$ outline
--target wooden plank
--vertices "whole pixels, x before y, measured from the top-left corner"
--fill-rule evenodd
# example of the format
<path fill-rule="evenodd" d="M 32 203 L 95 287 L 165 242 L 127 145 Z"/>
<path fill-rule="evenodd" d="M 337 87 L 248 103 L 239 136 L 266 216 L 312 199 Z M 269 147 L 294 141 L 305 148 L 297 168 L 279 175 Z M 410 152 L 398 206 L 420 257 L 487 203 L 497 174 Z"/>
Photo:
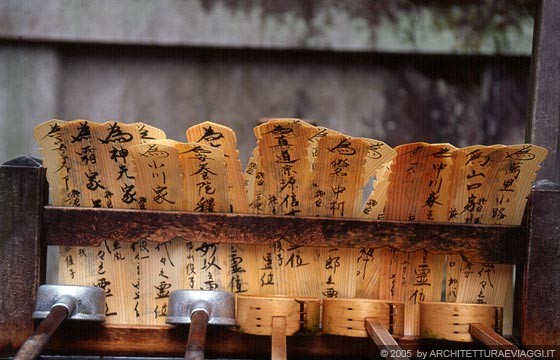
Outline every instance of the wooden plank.
<path fill-rule="evenodd" d="M 531 73 L 531 91 L 529 109 L 528 139 L 531 143 L 547 148 L 549 152 L 547 159 L 543 162 L 541 171 L 537 174 L 537 180 L 546 179 L 555 183 L 539 182 L 534 187 L 530 205 L 527 211 L 528 235 L 526 253 L 526 261 L 522 270 L 518 272 L 522 281 L 520 291 L 516 291 L 517 323 L 515 327 L 524 345 L 556 345 L 560 343 L 560 320 L 555 299 L 560 298 L 560 264 L 558 260 L 560 231 L 558 225 L 558 214 L 560 207 L 560 165 L 559 149 L 560 145 L 560 97 L 558 59 L 560 59 L 560 45 L 558 41 L 560 18 L 560 2 L 553 0 L 544 0 L 539 3 L 540 8 L 536 17 L 533 41 L 533 57 Z"/>
<path fill-rule="evenodd" d="M 560 88 L 558 84 L 560 80 L 560 71 L 558 67 L 558 59 L 560 59 L 560 43 L 558 42 L 560 18 L 560 2 L 553 0 L 544 0 L 540 2 L 540 9 L 537 13 L 533 41 L 533 51 L 531 69 L 531 95 L 529 101 L 529 110 L 530 122 L 528 126 L 527 139 L 530 143 L 547 148 L 549 152 L 548 156 L 537 176 L 537 180 L 546 179 L 560 184 L 560 158 L 559 154 L 560 142 L 559 128 L 560 124 Z"/>
<path fill-rule="evenodd" d="M 103 239 L 133 242 L 141 238 L 162 242 L 179 237 L 193 241 L 259 244 L 270 244 L 281 239 L 303 246 L 359 247 L 375 247 L 390 246 L 408 251 L 426 249 L 434 253 L 461 253 L 472 262 L 488 262 L 511 263 L 517 261 L 516 248 L 520 247 L 522 230 L 519 226 L 447 224 L 425 222 L 387 221 L 306 217 L 249 215 L 245 214 L 194 213 L 175 211 L 141 211 L 135 210 L 51 207 L 45 207 L 43 230 L 48 245 L 96 245 Z"/>
<path fill-rule="evenodd" d="M 40 161 L 29 157 L 21 157 L 0 165 L 0 216 L 2 223 L 0 230 L 0 279 L 0 291 L 0 356 L 13 354 L 16 350 L 33 331 L 33 321 L 31 317 L 35 304 L 37 288 L 40 282 L 44 281 L 45 267 L 45 262 L 41 239 L 41 221 L 42 207 L 48 199 L 48 188 L 45 177 L 45 169 L 41 167 Z"/>
<path fill-rule="evenodd" d="M 141 326 L 105 325 L 70 322 L 65 322 L 53 336 L 45 349 L 44 354 L 75 354 L 78 348 L 81 355 L 124 355 L 137 356 L 141 354 L 148 354 L 152 356 L 183 356 L 189 327 L 181 326 Z M 367 338 L 338 337 L 327 335 L 320 336 L 300 336 L 287 338 L 287 352 L 288 358 L 324 359 L 333 358 L 345 358 L 376 359 L 376 354 L 372 350 L 371 340 Z M 205 353 L 206 358 L 270 358 L 271 338 L 255 335 L 243 334 L 226 327 L 208 326 Z"/>
<path fill-rule="evenodd" d="M 523 345 L 555 345 L 560 344 L 560 317 L 557 300 L 560 296 L 560 263 L 557 258 L 560 251 L 560 229 L 558 225 L 558 214 L 560 210 L 560 186 L 544 180 L 537 183 L 534 187 L 527 215 L 528 221 L 528 232 L 526 262 L 523 267 L 521 293 L 518 302 L 522 312 L 517 319 Z"/>
<path fill-rule="evenodd" d="M 479 341 L 488 346 L 493 350 L 508 350 L 512 351 L 519 350 L 516 346 L 503 337 L 496 333 L 492 328 L 487 325 L 479 323 L 471 323 L 469 326 L 469 330 L 472 337 Z M 520 356 L 518 357 L 510 357 L 505 359 L 513 359 L 532 360 L 532 358 L 527 356 Z"/>
<path fill-rule="evenodd" d="M 145 198 L 145 204 L 147 208 L 161 210 L 182 210 L 187 208 L 187 200 L 182 185 L 183 171 L 179 165 L 179 152 L 172 140 L 155 140 L 153 142 L 132 146 L 129 150 L 136 179 L 136 188 L 139 194 Z M 179 239 L 171 239 L 163 244 L 149 243 L 145 244 L 148 250 L 144 255 L 140 254 L 139 269 L 139 277 L 140 301 L 138 309 L 141 321 L 148 324 L 164 324 L 167 311 L 167 303 L 170 292 L 182 288 L 186 270 L 184 262 L 185 258 L 183 241 Z"/>
<path fill-rule="evenodd" d="M 384 350 L 388 354 L 382 358 L 393 360 L 408 360 L 408 357 L 402 356 L 392 356 L 392 354 L 396 352 L 398 355 L 401 351 L 400 347 L 388 331 L 384 327 L 379 320 L 372 318 L 365 318 L 365 326 L 367 331 L 371 338 L 380 350 Z"/>
<path fill-rule="evenodd" d="M 286 317 L 276 316 L 272 318 L 272 336 L 271 343 L 272 341 L 271 352 L 271 359 L 276 360 L 283 360 L 287 359 L 286 338 L 285 330 L 286 326 Z"/>

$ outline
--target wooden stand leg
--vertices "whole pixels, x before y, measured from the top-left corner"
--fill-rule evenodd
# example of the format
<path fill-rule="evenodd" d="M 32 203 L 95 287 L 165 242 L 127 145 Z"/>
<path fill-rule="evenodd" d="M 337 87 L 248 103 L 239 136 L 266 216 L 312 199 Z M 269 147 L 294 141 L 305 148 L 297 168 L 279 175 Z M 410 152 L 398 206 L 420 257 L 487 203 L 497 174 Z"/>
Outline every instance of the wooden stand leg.
<path fill-rule="evenodd" d="M 29 157 L 21 157 L 14 160 L 7 162 L 0 166 L 0 218 L 2 222 L 0 229 L 0 297 L 1 301 L 0 310 L 0 356 L 13 354 L 33 331 L 32 313 L 34 309 L 36 292 L 40 283 L 44 278 L 44 273 L 46 249 L 41 246 L 41 216 L 43 207 L 48 199 L 48 189 L 45 178 L 45 169 L 41 167 L 40 161 Z"/>
<path fill-rule="evenodd" d="M 287 359 L 286 331 L 286 321 L 285 317 L 280 317 L 276 316 L 272 318 L 272 339 L 271 360 L 283 360 Z"/>
<path fill-rule="evenodd" d="M 371 318 L 366 318 L 365 321 L 367 331 L 369 335 L 374 342 L 376 344 L 380 351 L 385 351 L 387 355 L 382 355 L 383 358 L 393 360 L 408 360 L 408 357 L 402 356 L 393 356 L 394 353 L 402 354 L 400 347 L 391 335 L 379 321 L 375 319 Z"/>
<path fill-rule="evenodd" d="M 516 346 L 498 334 L 491 328 L 484 324 L 477 323 L 469 324 L 469 331 L 472 336 L 479 341 L 495 350 L 510 350 L 514 351 L 519 349 Z M 514 357 L 509 359 L 530 360 L 534 360 L 529 357 Z"/>

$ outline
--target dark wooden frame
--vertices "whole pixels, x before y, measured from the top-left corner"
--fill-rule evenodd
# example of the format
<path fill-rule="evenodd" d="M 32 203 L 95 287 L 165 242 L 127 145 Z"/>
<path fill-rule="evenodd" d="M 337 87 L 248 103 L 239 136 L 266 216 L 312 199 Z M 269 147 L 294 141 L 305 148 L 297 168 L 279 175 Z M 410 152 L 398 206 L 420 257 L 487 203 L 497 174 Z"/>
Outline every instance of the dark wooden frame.
<path fill-rule="evenodd" d="M 409 252 L 425 249 L 430 252 L 439 254 L 454 253 L 460 254 L 471 262 L 513 263 L 519 258 L 522 241 L 522 228 L 518 226 L 469 225 L 445 223 L 400 221 L 386 221 L 359 219 L 345 219 L 310 217 L 270 216 L 243 214 L 211 213 L 198 213 L 175 211 L 108 210 L 104 209 L 52 207 L 48 206 L 43 209 L 42 229 L 44 240 L 49 245 L 73 246 L 78 245 L 98 246 L 102 239 L 131 242 L 143 239 L 160 242 L 176 239 L 216 243 L 269 244 L 282 239 L 299 246 L 330 247 L 365 247 L 376 248 L 388 246 Z"/>
<path fill-rule="evenodd" d="M 401 250 L 410 251 L 423 247 L 434 252 L 457 252 L 474 261 L 493 261 L 517 264 L 517 277 L 515 301 L 514 335 L 525 345 L 560 345 L 560 313 L 557 309 L 557 301 L 560 297 L 560 228 L 558 218 L 560 211 L 559 123 L 560 119 L 560 71 L 557 64 L 560 58 L 560 1 L 542 0 L 535 28 L 532 70 L 531 105 L 528 141 L 547 148 L 550 152 L 531 195 L 523 227 L 507 227 L 307 218 L 263 217 L 247 215 L 202 214 L 56 208 L 46 207 L 47 189 L 44 170 L 36 159 L 21 157 L 0 166 L 0 207 L 2 223 L 0 233 L 0 355 L 12 355 L 34 328 L 34 322 L 31 318 L 37 286 L 44 281 L 44 261 L 47 245 L 94 244 L 102 237 L 128 241 L 148 233 L 151 240 L 164 241 L 176 236 L 195 239 L 199 236 L 217 241 L 255 243 L 272 241 L 282 235 L 297 244 L 323 246 L 383 246 L 389 244 Z M 186 335 L 186 329 L 167 327 L 136 327 L 79 325 L 68 323 L 52 340 L 47 351 L 60 354 L 181 355 Z M 321 357 L 374 356 L 373 348 L 367 339 L 352 339 L 322 335 L 288 340 L 289 356 Z M 210 329 L 207 344 L 209 356 L 244 356 L 267 357 L 271 339 L 234 333 L 225 329 Z M 59 236 L 56 227 L 65 229 L 65 237 Z"/>

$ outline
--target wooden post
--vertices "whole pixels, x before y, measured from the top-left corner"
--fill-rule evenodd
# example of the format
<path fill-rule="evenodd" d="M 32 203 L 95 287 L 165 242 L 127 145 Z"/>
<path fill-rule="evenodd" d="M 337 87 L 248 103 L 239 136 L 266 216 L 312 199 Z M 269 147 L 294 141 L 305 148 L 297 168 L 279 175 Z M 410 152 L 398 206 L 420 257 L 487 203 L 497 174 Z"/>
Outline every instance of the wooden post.
<path fill-rule="evenodd" d="M 44 281 L 46 249 L 41 246 L 41 222 L 43 206 L 48 199 L 48 190 L 45 175 L 45 169 L 41 167 L 41 161 L 30 157 L 20 157 L 0 165 L 0 217 L 2 224 L 0 231 L 0 356 L 12 354 L 20 347 L 33 330 L 32 313 L 34 309 L 36 292 L 40 282 Z"/>
<path fill-rule="evenodd" d="M 517 293 L 517 322 L 515 328 L 524 345 L 560 345 L 560 315 L 555 304 L 560 296 L 560 264 L 556 255 L 560 252 L 560 230 L 558 226 L 558 214 L 560 210 L 560 162 L 559 150 L 560 100 L 560 70 L 557 65 L 560 60 L 560 44 L 558 40 L 560 33 L 560 2 L 556 0 L 543 0 L 538 3 L 540 7 L 536 18 L 533 45 L 531 76 L 531 91 L 529 111 L 530 121 L 527 127 L 527 138 L 530 143 L 548 148 L 549 154 L 538 174 L 538 183 L 534 186 L 530 204 L 527 211 L 527 238 L 521 288 Z"/>
<path fill-rule="evenodd" d="M 560 251 L 560 229 L 558 225 L 558 215 L 560 211 L 560 185 L 542 179 L 534 186 L 527 217 L 528 224 L 527 247 L 523 272 L 523 284 L 520 296 L 520 304 L 521 314 L 518 319 L 521 339 L 524 346 L 537 345 L 560 345 L 560 315 L 558 311 L 557 300 L 560 296 L 560 263 L 557 258 Z"/>
<path fill-rule="evenodd" d="M 549 151 L 547 159 L 542 163 L 542 168 L 537 175 L 537 180 L 546 179 L 560 184 L 560 156 L 559 152 L 560 144 L 559 140 L 560 112 L 560 88 L 558 84 L 560 80 L 560 71 L 558 67 L 558 61 L 560 61 L 560 43 L 558 39 L 560 35 L 560 2 L 555 0 L 541 0 L 539 12 L 537 13 L 533 38 L 531 73 L 531 93 L 529 107 L 529 124 L 527 128 L 527 141 L 533 144 L 545 147 Z"/>

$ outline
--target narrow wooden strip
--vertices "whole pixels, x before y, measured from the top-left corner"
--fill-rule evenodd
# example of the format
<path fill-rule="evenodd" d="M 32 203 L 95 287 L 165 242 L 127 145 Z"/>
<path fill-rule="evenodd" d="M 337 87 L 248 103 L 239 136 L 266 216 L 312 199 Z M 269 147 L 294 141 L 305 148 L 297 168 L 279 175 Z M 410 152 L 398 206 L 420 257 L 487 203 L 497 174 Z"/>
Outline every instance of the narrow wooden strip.
<path fill-rule="evenodd" d="M 64 205 L 68 197 L 69 192 L 72 187 L 69 183 L 69 167 L 67 162 L 68 158 L 67 151 L 67 147 L 62 138 L 60 131 L 62 126 L 65 122 L 61 120 L 53 119 L 39 125 L 34 128 L 34 136 L 40 147 L 40 150 L 43 157 L 43 165 L 46 169 L 46 177 L 49 184 L 50 196 L 54 205 Z M 70 203 L 65 204 L 70 206 Z"/>
<path fill-rule="evenodd" d="M 286 326 L 286 319 L 287 318 L 283 317 L 276 316 L 272 318 L 272 335 L 271 358 L 273 360 L 283 360 L 287 359 L 286 336 L 285 332 Z"/>
<path fill-rule="evenodd" d="M 515 251 L 521 245 L 521 227 L 512 226 L 447 224 L 424 222 L 389 221 L 279 216 L 270 216 L 239 214 L 193 213 L 174 211 L 145 211 L 112 209 L 45 207 L 43 221 L 45 241 L 50 245 L 72 245 L 93 246 L 99 244 L 101 239 L 107 239 L 132 242 L 141 239 L 163 242 L 179 237 L 193 241 L 201 241 L 254 244 L 270 244 L 281 239 L 285 239 L 298 245 L 309 246 L 354 247 L 376 247 L 391 246 L 408 251 L 424 249 L 434 253 L 460 253 L 472 262 L 490 262 L 513 263 Z M 59 232 L 62 227 L 66 232 Z"/>
<path fill-rule="evenodd" d="M 158 243 L 142 242 L 139 254 L 140 261 L 139 266 L 141 284 L 140 289 L 140 297 L 139 312 L 144 324 L 163 324 L 167 313 L 167 300 L 171 291 L 182 288 L 186 270 L 184 263 L 185 257 L 183 240 L 170 238 L 168 242 Z M 136 187 L 139 195 L 144 198 L 144 204 L 146 208 L 160 210 L 185 210 L 187 203 L 182 187 L 183 172 L 179 165 L 179 151 L 174 147 L 174 143 L 165 140 L 160 143 L 151 142 L 133 146 L 129 148 L 133 168 L 136 175 Z M 136 238 L 150 240 L 149 236 Z"/>
<path fill-rule="evenodd" d="M 503 337 L 496 333 L 492 328 L 487 325 L 479 323 L 470 323 L 469 330 L 472 337 L 495 350 L 513 350 L 511 351 L 519 350 L 516 346 Z M 533 358 L 526 356 L 521 356 L 519 357 L 511 357 L 511 359 L 515 359 L 532 360 Z"/>
<path fill-rule="evenodd" d="M 379 321 L 373 318 L 365 318 L 365 326 L 368 333 L 371 338 L 380 350 L 385 350 L 387 353 L 387 355 L 382 357 L 386 359 L 403 360 L 408 360 L 408 357 L 400 356 L 392 356 L 393 353 L 401 353 L 401 349 L 400 347 L 391 335 Z"/>

